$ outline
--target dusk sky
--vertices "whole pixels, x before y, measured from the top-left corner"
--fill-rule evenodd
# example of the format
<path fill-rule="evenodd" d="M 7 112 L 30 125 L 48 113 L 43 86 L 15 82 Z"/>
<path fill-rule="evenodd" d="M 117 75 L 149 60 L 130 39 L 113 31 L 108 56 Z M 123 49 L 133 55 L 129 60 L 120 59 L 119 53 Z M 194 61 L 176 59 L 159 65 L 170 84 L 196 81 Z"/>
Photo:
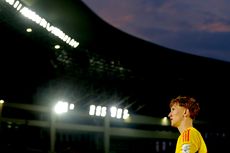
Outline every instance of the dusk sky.
<path fill-rule="evenodd" d="M 230 8 L 229 10 L 230 0 L 172 0 L 174 1 L 166 0 L 83 0 L 83 2 L 95 12 L 99 16 L 108 23 L 117 28 L 125 32 L 137 37 L 165 47 L 188 53 L 194 54 L 230 62 Z"/>

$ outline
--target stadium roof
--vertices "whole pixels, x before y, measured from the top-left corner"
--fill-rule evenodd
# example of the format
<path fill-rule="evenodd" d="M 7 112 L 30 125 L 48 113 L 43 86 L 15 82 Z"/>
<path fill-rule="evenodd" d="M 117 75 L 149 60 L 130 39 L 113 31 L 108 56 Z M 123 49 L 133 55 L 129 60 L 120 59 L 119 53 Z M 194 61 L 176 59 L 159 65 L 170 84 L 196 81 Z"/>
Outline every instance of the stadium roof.
<path fill-rule="evenodd" d="M 9 102 L 30 103 L 40 103 L 45 104 L 51 102 L 51 99 L 65 97 L 69 100 L 81 104 L 83 108 L 89 105 L 92 101 L 102 105 L 109 105 L 115 103 L 123 107 L 127 107 L 133 113 L 161 117 L 167 115 L 169 111 L 168 104 L 170 98 L 183 94 L 194 96 L 200 101 L 202 109 L 199 119 L 211 121 L 218 120 L 224 121 L 227 110 L 228 96 L 228 88 L 230 84 L 228 71 L 230 67 L 229 63 L 183 53 L 148 42 L 139 39 L 125 33 L 107 24 L 96 15 L 80 1 L 68 0 L 63 1 L 59 0 L 34 1 L 24 0 L 19 2 L 24 6 L 34 11 L 41 17 L 51 24 L 58 27 L 66 34 L 73 39 L 79 42 L 79 46 L 75 48 L 62 41 L 60 38 L 49 32 L 38 24 L 22 15 L 20 11 L 10 5 L 5 1 L 0 2 L 1 7 L 0 12 L 1 51 L 0 55 L 1 81 L 0 98 L 5 99 Z M 34 32 L 28 33 L 24 30 L 30 26 Z M 60 43 L 61 48 L 56 50 L 53 46 Z"/>

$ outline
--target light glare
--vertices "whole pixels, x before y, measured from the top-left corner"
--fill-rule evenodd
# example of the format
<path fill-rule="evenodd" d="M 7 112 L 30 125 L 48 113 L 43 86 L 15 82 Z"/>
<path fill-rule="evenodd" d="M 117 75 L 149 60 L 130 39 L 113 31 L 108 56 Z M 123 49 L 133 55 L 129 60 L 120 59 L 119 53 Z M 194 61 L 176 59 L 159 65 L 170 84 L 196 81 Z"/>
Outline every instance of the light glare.
<path fill-rule="evenodd" d="M 101 114 L 102 117 L 105 117 L 106 115 L 107 108 L 106 107 L 102 107 Z"/>
<path fill-rule="evenodd" d="M 123 113 L 123 119 L 127 119 L 129 116 L 128 110 L 126 108 Z"/>
<path fill-rule="evenodd" d="M 165 126 L 169 125 L 169 121 L 167 117 L 165 117 L 161 119 L 161 124 Z"/>
<path fill-rule="evenodd" d="M 101 106 L 97 106 L 96 109 L 96 116 L 100 116 L 101 112 Z"/>
<path fill-rule="evenodd" d="M 117 109 L 115 106 L 113 106 L 110 108 L 111 116 L 112 117 L 116 117 Z"/>
<path fill-rule="evenodd" d="M 0 104 L 3 104 L 4 102 L 4 100 L 0 100 Z"/>
<path fill-rule="evenodd" d="M 90 105 L 89 115 L 94 115 L 95 113 L 96 106 L 94 105 Z"/>
<path fill-rule="evenodd" d="M 75 106 L 74 104 L 70 104 L 69 107 L 70 110 L 72 110 L 76 107 Z"/>
<path fill-rule="evenodd" d="M 58 114 L 66 113 L 68 110 L 68 103 L 66 103 L 68 102 L 58 101 L 54 108 L 54 111 Z"/>
<path fill-rule="evenodd" d="M 117 114 L 116 116 L 119 120 L 121 118 L 122 114 L 122 109 L 120 108 L 117 109 Z"/>
<path fill-rule="evenodd" d="M 28 32 L 32 32 L 32 29 L 31 28 L 27 28 L 26 31 Z"/>

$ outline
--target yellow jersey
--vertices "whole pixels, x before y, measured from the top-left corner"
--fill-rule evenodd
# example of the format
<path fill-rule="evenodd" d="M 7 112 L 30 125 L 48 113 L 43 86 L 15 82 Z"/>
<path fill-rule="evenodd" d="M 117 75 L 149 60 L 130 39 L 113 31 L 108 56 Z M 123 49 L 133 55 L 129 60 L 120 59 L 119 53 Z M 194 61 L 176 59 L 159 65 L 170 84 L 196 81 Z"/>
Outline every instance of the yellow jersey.
<path fill-rule="evenodd" d="M 178 138 L 176 146 L 176 153 L 208 153 L 206 145 L 204 140 L 202 136 L 198 130 L 193 127 L 191 127 L 182 132 Z"/>

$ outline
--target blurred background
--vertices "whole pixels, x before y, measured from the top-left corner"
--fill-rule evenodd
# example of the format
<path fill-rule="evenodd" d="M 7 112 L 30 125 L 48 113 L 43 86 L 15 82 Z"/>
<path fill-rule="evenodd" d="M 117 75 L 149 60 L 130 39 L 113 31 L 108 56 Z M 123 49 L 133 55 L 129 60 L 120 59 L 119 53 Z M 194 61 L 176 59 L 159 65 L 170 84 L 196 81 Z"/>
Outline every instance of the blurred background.
<path fill-rule="evenodd" d="M 171 98 L 181 95 L 188 95 L 193 96 L 200 102 L 201 111 L 194 125 L 200 130 L 207 144 L 210 153 L 225 151 L 229 142 L 229 127 L 227 120 L 229 93 L 228 88 L 230 84 L 228 71 L 230 67 L 229 61 L 215 56 L 198 55 L 195 51 L 181 49 L 145 39 L 118 27 L 104 20 L 95 9 L 95 5 L 86 1 L 68 0 L 48 0 L 44 1 L 30 0 L 1 0 L 0 5 L 0 23 L 1 41 L 0 64 L 1 71 L 0 82 L 0 115 L 1 139 L 0 144 L 2 153 L 21 152 L 32 153 L 36 152 L 79 153 L 99 152 L 104 153 L 121 153 L 125 152 L 136 153 L 145 151 L 155 153 L 165 153 L 174 152 L 176 141 L 179 131 L 170 126 L 167 117 L 170 110 L 168 105 Z M 114 4 L 114 8 L 104 6 L 99 10 L 111 8 L 119 11 L 118 6 Z M 222 39 L 226 44 L 228 39 Z M 203 43 L 209 48 L 209 44 Z"/>

